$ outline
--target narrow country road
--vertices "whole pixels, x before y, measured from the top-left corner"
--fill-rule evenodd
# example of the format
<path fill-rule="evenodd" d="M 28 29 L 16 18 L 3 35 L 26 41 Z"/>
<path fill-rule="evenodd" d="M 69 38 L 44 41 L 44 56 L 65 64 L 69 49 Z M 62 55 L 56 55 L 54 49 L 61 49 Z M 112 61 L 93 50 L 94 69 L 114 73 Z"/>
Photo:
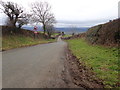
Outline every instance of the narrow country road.
<path fill-rule="evenodd" d="M 67 45 L 65 42 L 60 39 L 60 37 L 59 37 L 57 42 L 54 43 L 44 44 L 28 47 L 20 48 L 6 51 L 2 52 L 2 87 L 5 88 L 63 88 L 76 87 L 72 82 L 68 71 L 65 66 L 65 49 Z"/>

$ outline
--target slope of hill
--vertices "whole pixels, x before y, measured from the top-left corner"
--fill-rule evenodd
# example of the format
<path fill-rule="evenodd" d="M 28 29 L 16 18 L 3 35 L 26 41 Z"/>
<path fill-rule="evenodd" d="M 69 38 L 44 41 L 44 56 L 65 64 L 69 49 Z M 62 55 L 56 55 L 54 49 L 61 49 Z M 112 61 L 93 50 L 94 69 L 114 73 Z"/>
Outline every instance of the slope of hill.
<path fill-rule="evenodd" d="M 87 31 L 86 36 L 87 41 L 93 44 L 100 44 L 109 46 L 113 46 L 118 44 L 119 43 L 120 35 L 120 17 L 119 19 L 115 19 L 117 20 L 110 21 L 107 23 L 96 26 L 95 26 L 91 28 Z"/>
<path fill-rule="evenodd" d="M 2 50 L 6 50 L 14 48 L 17 48 L 25 46 L 29 46 L 38 44 L 45 43 L 53 42 L 56 40 L 54 39 L 48 39 L 47 36 L 43 35 L 42 33 L 38 33 L 36 36 L 33 31 L 23 29 L 19 29 L 11 27 L 6 26 L 2 26 L 2 48 L 0 48 Z"/>

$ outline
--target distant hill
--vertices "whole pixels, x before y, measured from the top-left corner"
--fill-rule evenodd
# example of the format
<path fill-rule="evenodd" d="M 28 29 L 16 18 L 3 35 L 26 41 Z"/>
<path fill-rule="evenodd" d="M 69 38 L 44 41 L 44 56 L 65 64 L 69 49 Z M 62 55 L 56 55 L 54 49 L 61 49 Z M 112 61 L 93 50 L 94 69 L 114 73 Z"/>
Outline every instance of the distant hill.
<path fill-rule="evenodd" d="M 64 28 L 56 28 L 57 31 L 65 32 L 66 34 L 70 34 L 75 33 L 76 34 L 86 32 L 88 29 L 88 27 L 86 27 L 74 28 L 73 29 L 68 27 Z"/>
<path fill-rule="evenodd" d="M 58 27 L 60 28 L 56 27 L 55 29 L 56 31 L 65 32 L 67 34 L 77 33 L 75 34 L 86 32 L 88 29 L 88 27 L 84 27 L 76 28 L 73 29 L 69 27 Z M 25 26 L 21 28 L 29 30 L 34 30 L 34 27 L 32 26 Z M 43 30 L 39 25 L 38 30 L 39 31 L 43 31 Z"/>
<path fill-rule="evenodd" d="M 33 31 L 34 30 L 34 26 L 24 26 L 21 28 L 28 30 L 32 30 Z M 39 25 L 38 27 L 38 31 L 42 31 L 42 29 Z"/>

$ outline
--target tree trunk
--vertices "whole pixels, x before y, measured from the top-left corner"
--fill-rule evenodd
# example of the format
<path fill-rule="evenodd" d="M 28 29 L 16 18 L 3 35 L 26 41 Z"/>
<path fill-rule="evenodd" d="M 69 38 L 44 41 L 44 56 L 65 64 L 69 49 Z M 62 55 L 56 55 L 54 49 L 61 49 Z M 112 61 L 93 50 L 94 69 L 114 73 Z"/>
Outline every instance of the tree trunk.
<path fill-rule="evenodd" d="M 49 34 L 49 38 L 51 38 L 51 34 Z"/>
<path fill-rule="evenodd" d="M 18 15 L 17 14 L 14 20 L 14 24 L 13 22 L 14 27 L 16 27 L 16 23 L 18 19 Z"/>
<path fill-rule="evenodd" d="M 18 15 L 16 15 L 16 16 L 13 20 L 13 25 L 15 34 L 16 33 L 20 33 L 18 32 L 19 30 L 16 25 L 16 23 L 18 19 Z"/>
<path fill-rule="evenodd" d="M 46 32 L 46 27 L 44 23 L 43 24 L 44 36 Z"/>

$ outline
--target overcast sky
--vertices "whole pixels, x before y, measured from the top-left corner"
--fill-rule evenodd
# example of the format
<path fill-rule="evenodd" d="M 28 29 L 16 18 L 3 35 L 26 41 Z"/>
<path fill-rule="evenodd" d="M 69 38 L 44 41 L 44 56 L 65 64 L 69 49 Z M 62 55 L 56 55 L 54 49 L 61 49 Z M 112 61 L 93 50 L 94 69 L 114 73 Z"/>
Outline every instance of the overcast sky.
<path fill-rule="evenodd" d="M 29 7 L 31 3 L 31 2 L 38 1 L 47 1 L 52 7 L 52 12 L 54 13 L 58 23 L 57 24 L 56 26 L 72 26 L 70 25 L 81 27 L 89 26 L 93 26 L 97 24 L 104 23 L 110 20 L 112 20 L 118 18 L 118 4 L 119 0 L 2 0 L 5 1 L 12 1 L 17 3 L 21 5 L 27 9 L 25 10 L 29 10 L 30 9 Z M 3 17 L 2 13 L 0 16 L 1 17 Z"/>

